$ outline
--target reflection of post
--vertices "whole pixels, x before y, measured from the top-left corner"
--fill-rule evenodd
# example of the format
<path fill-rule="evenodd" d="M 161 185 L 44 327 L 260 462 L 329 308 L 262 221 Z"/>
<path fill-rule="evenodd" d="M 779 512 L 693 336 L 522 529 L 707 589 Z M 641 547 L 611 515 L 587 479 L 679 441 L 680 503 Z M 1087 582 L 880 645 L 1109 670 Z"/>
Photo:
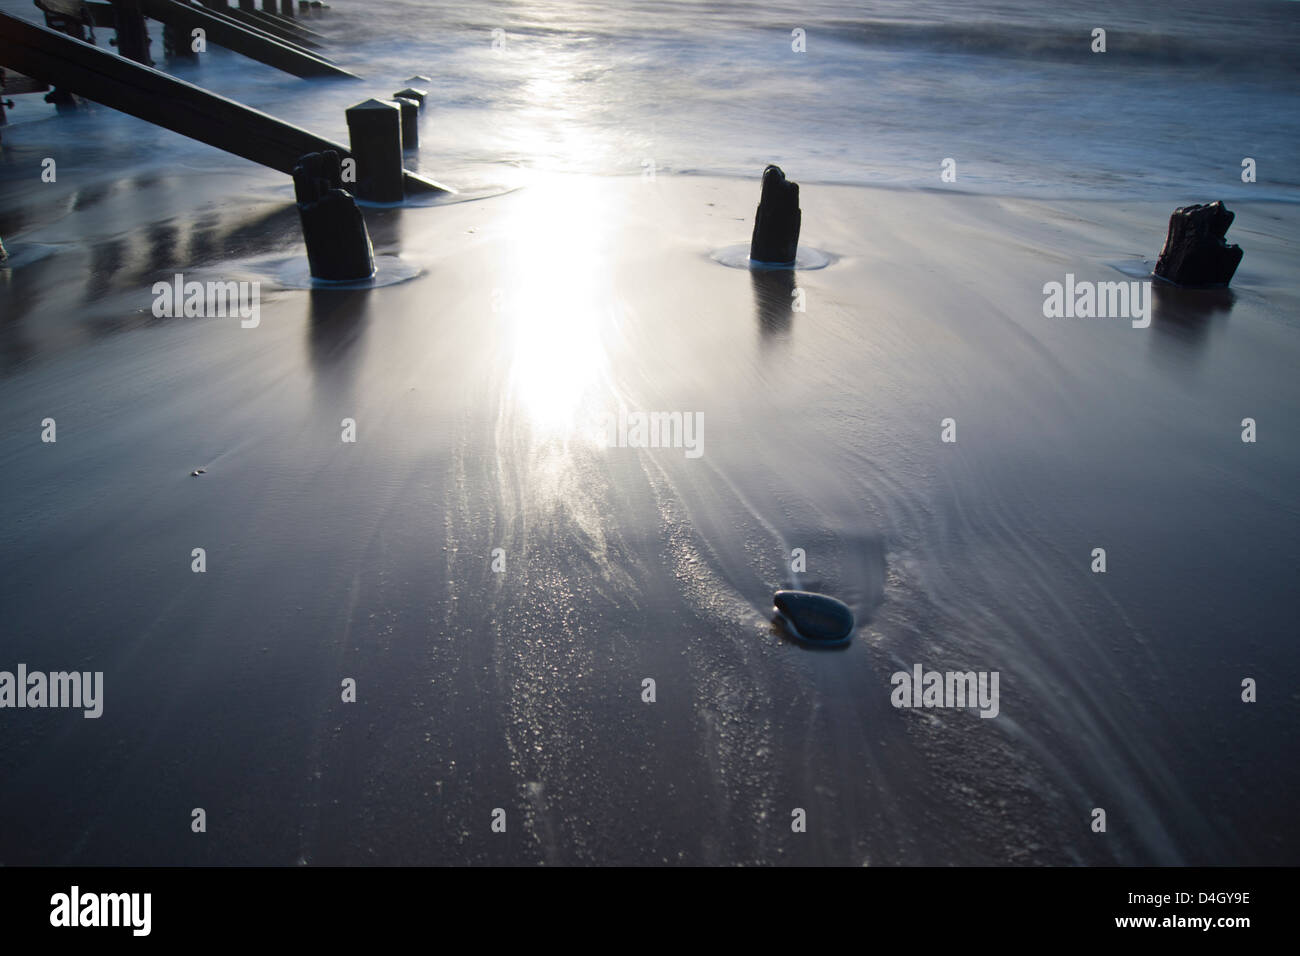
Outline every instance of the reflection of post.
<path fill-rule="evenodd" d="M 792 325 L 792 296 L 795 286 L 796 273 L 793 269 L 755 269 L 750 270 L 755 302 L 756 314 L 761 336 L 766 338 L 788 334 Z"/>
<path fill-rule="evenodd" d="M 1163 282 L 1154 282 L 1151 289 L 1154 343 L 1160 347 L 1173 346 L 1190 355 L 1190 349 L 1200 349 L 1206 342 L 1208 333 L 1217 318 L 1228 316 L 1235 302 L 1235 293 L 1227 288 L 1189 289 Z"/>

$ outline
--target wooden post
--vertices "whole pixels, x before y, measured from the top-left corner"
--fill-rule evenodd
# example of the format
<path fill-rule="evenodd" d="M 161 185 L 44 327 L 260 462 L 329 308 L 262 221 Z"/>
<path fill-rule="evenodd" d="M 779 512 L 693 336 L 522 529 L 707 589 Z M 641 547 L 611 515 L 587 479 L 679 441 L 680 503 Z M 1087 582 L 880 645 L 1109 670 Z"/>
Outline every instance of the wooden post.
<path fill-rule="evenodd" d="M 399 202 L 403 200 L 401 109 L 396 102 L 369 99 L 345 110 L 352 154 L 356 161 L 357 197 L 374 202 Z"/>
<path fill-rule="evenodd" d="M 111 0 L 116 11 L 116 43 L 119 53 L 125 57 L 147 66 L 152 66 L 154 62 L 149 54 L 150 40 L 140 0 Z"/>
<path fill-rule="evenodd" d="M 169 59 L 178 59 L 197 60 L 197 54 L 194 50 L 191 35 L 173 24 L 163 24 L 163 39 L 164 55 Z"/>
<path fill-rule="evenodd" d="M 341 180 L 340 157 L 333 151 L 303 155 L 293 171 L 296 198 L 308 254 L 310 273 L 315 278 L 337 281 L 366 279 L 375 273 L 373 251 L 363 216 L 352 195 L 345 190 Z"/>
<path fill-rule="evenodd" d="M 760 202 L 756 212 L 751 241 L 750 259 L 755 262 L 773 264 L 792 264 L 796 260 L 801 221 L 798 184 L 787 180 L 779 166 L 768 165 L 763 174 Z"/>
<path fill-rule="evenodd" d="M 86 32 L 85 10 L 78 0 L 37 0 L 36 5 L 43 12 L 46 24 L 50 28 L 84 42 L 93 42 Z M 112 25 L 113 21 L 109 21 L 100 25 Z"/>
<path fill-rule="evenodd" d="M 402 97 L 414 100 L 422 110 L 427 94 L 424 90 L 409 87 L 395 93 L 394 98 Z"/>
<path fill-rule="evenodd" d="M 418 125 L 420 104 L 414 99 L 395 95 L 393 99 L 399 106 L 401 110 L 401 131 L 403 151 L 417 151 L 419 146 L 419 136 Z"/>
<path fill-rule="evenodd" d="M 47 27 L 80 41 L 93 43 L 93 39 L 87 34 L 87 25 L 84 19 L 85 10 L 77 4 L 76 0 L 36 0 L 36 6 L 42 10 Z M 71 91 L 56 87 L 44 97 L 45 101 L 54 105 L 59 112 L 74 111 L 78 105 Z M 115 22 L 115 17 L 109 23 Z"/>

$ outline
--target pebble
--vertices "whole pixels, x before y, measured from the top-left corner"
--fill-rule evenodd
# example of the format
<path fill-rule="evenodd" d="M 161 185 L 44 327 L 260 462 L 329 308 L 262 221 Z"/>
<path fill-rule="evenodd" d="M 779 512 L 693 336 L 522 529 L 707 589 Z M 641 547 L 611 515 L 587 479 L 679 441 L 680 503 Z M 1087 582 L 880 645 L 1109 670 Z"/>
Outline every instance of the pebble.
<path fill-rule="evenodd" d="M 808 644 L 823 646 L 845 645 L 851 638 L 855 624 L 853 613 L 847 605 L 835 598 L 814 592 L 790 590 L 779 590 L 774 593 L 773 603 L 778 612 L 778 616 L 792 636 Z"/>

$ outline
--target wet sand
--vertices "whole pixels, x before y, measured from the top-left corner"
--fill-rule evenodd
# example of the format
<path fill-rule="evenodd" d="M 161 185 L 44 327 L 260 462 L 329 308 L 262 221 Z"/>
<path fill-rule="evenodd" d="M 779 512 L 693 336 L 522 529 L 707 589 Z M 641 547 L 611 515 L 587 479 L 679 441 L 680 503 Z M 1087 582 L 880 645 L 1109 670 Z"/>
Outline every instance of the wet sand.
<path fill-rule="evenodd" d="M 416 863 L 1244 864 L 1296 862 L 1293 621 L 1298 447 L 1296 207 L 1238 202 L 1231 238 L 1247 250 L 1231 293 L 1193 298 L 1158 288 L 1149 329 L 1118 319 L 1044 319 L 1044 282 L 1125 279 L 1111 264 L 1155 256 L 1170 209 L 1166 203 L 1049 202 L 804 184 L 802 242 L 835 258 L 825 269 L 752 275 L 709 256 L 749 237 L 758 183 L 683 176 L 656 179 L 538 176 L 517 192 L 438 208 L 367 211 L 376 249 L 420 269 L 418 279 L 365 292 L 285 288 L 279 281 L 302 255 L 295 213 L 275 179 L 228 188 L 184 171 L 77 194 L 64 218 L 9 230 L 0 387 L 0 599 L 5 667 L 104 671 L 104 717 L 31 709 L 0 714 L 0 863 Z M 861 628 L 846 651 L 817 653 L 787 641 L 770 625 L 772 590 L 789 585 L 825 589 L 853 606 Z M 913 667 L 1001 672 L 1001 714 L 892 708 L 890 674 Z M 261 281 L 261 324 L 246 330 L 233 318 L 153 318 L 151 284 L 180 270 L 190 279 Z M 703 451 L 602 447 L 599 417 L 617 408 L 703 413 Z M 155 211 L 147 226 L 117 223 L 114 206 Z M 1260 680 L 1259 704 L 1239 701 L 1246 676 Z M 190 833 L 191 808 L 207 809 L 208 833 Z M 1107 548 L 1108 573 L 1090 573 L 1092 548 Z M 1258 443 L 1241 443 L 1242 417 L 1259 422 Z M 1108 833 L 1089 831 L 1092 808 L 1107 809 Z M 40 442 L 43 418 L 57 419 L 57 444 Z M 807 810 L 808 833 L 791 833 L 792 809 Z M 957 443 L 939 441 L 945 417 L 957 419 Z M 194 547 L 207 549 L 207 572 L 190 571 Z M 357 680 L 358 702 L 340 702 L 345 677 Z M 506 834 L 490 831 L 493 809 L 507 811 Z M 340 441 L 342 419 L 356 420 L 357 442 Z M 806 573 L 790 572 L 793 549 L 806 551 Z"/>

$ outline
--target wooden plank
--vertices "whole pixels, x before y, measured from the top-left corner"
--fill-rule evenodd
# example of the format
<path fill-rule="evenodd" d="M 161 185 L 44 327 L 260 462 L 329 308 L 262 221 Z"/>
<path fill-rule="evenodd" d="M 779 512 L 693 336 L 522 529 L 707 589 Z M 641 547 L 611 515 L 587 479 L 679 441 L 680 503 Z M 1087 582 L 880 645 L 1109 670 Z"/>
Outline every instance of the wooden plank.
<path fill-rule="evenodd" d="M 294 36 L 287 31 L 282 31 L 254 19 L 240 17 L 243 12 L 237 8 L 226 8 L 219 11 L 211 9 L 207 11 L 212 15 L 249 30 L 256 34 L 270 38 L 299 51 L 329 62 L 334 62 L 319 52 L 320 45 L 307 39 Z"/>
<path fill-rule="evenodd" d="M 265 9 L 252 12 L 257 19 L 267 21 L 298 36 L 304 36 L 323 41 L 329 39 L 325 35 L 304 26 L 295 20 L 284 17 L 277 13 Z"/>
<path fill-rule="evenodd" d="M 247 27 L 264 31 L 278 38 L 283 42 L 290 42 L 308 48 L 319 48 L 321 44 L 292 30 L 286 29 L 258 15 L 259 11 L 251 11 L 240 8 L 228 8 L 223 14 Z"/>
<path fill-rule="evenodd" d="M 0 13 L 0 65 L 260 164 L 290 174 L 301 155 L 330 149 L 350 158 L 349 148 L 163 73 L 46 28 Z M 415 173 L 403 173 L 407 192 L 452 192 L 448 188 Z"/>
<path fill-rule="evenodd" d="M 141 8 L 148 17 L 173 26 L 188 35 L 196 28 L 203 28 L 208 41 L 300 77 L 332 76 L 359 79 L 356 75 L 332 64 L 318 56 L 291 48 L 278 40 L 254 33 L 242 26 L 214 15 L 208 10 L 170 0 L 140 0 Z"/>

